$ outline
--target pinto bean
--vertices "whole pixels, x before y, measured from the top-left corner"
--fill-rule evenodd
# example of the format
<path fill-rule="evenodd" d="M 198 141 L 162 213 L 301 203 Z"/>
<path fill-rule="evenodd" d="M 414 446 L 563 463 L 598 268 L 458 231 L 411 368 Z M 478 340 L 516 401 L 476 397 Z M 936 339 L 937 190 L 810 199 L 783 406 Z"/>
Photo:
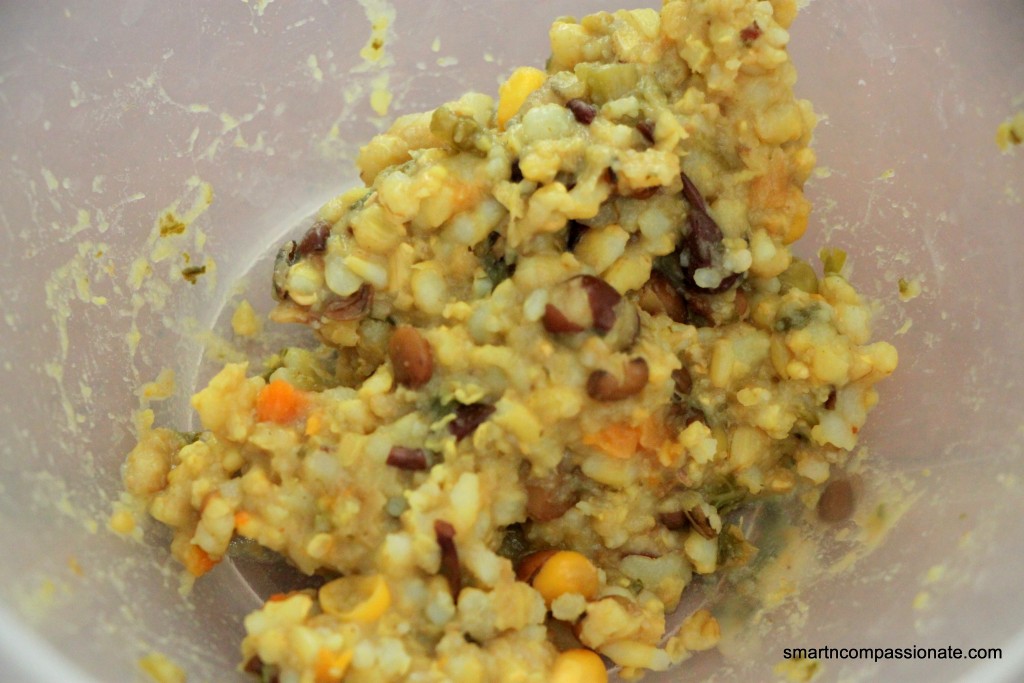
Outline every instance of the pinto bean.
<path fill-rule="evenodd" d="M 430 344 L 414 327 L 402 325 L 396 328 L 388 344 L 388 353 L 394 367 L 395 378 L 399 383 L 412 388 L 417 388 L 427 383 L 433 375 L 433 357 Z"/>
<path fill-rule="evenodd" d="M 591 275 L 580 275 L 558 284 L 552 289 L 542 322 L 547 331 L 556 334 L 568 334 L 581 332 L 592 329 L 605 338 L 606 343 L 615 350 L 623 350 L 631 346 L 639 330 L 639 319 L 635 307 L 604 280 Z"/>

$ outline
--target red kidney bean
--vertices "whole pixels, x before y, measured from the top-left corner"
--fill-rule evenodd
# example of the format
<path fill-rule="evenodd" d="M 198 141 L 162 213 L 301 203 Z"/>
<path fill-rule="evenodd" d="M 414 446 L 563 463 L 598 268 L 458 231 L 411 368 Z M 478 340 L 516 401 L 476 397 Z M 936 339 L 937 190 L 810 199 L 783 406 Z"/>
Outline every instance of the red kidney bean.
<path fill-rule="evenodd" d="M 422 449 L 399 446 L 394 446 L 390 451 L 386 461 L 387 465 L 403 470 L 416 471 L 425 470 L 429 467 L 426 452 Z"/>
<path fill-rule="evenodd" d="M 597 109 L 594 105 L 579 98 L 575 98 L 568 101 L 565 106 L 571 111 L 578 122 L 584 125 L 591 125 L 597 114 Z"/>
<path fill-rule="evenodd" d="M 460 405 L 455 409 L 456 418 L 448 425 L 450 433 L 454 435 L 458 442 L 470 435 L 495 412 L 496 408 L 492 405 L 481 403 Z"/>

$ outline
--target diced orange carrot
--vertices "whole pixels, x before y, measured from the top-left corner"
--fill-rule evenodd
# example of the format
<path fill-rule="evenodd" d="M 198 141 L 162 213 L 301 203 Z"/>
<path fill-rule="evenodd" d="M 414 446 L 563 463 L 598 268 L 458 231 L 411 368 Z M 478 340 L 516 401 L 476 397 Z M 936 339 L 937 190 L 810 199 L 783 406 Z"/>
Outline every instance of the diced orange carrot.
<path fill-rule="evenodd" d="M 641 426 L 639 442 L 643 448 L 653 451 L 657 451 L 665 441 L 669 439 L 669 433 L 663 422 L 654 415 L 652 415 Z"/>
<path fill-rule="evenodd" d="M 251 514 L 244 510 L 240 510 L 235 513 L 234 518 L 235 528 L 239 530 L 246 525 L 251 521 Z"/>
<path fill-rule="evenodd" d="M 210 571 L 220 560 L 215 560 L 204 550 L 200 547 L 195 545 L 190 545 L 185 558 L 185 564 L 187 571 L 197 578 Z"/>
<path fill-rule="evenodd" d="M 315 670 L 316 683 L 337 683 L 343 679 L 353 658 L 353 653 L 349 650 L 336 655 L 330 650 L 322 647 L 318 652 Z"/>
<path fill-rule="evenodd" d="M 593 446 L 603 451 L 610 456 L 624 459 L 632 457 L 636 453 L 640 439 L 640 429 L 625 423 L 614 423 L 594 433 L 584 435 L 582 439 L 585 444 Z"/>
<path fill-rule="evenodd" d="M 257 420 L 262 421 L 270 421 L 282 424 L 286 424 L 299 418 L 304 411 L 308 402 L 304 394 L 285 380 L 274 380 L 262 388 L 256 400 Z"/>

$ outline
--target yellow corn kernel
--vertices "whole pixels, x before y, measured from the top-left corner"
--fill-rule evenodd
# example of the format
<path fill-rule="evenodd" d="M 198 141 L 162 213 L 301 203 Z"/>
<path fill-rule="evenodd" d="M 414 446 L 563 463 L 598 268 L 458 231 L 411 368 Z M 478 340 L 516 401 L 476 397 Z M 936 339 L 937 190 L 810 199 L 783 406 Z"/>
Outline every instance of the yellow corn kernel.
<path fill-rule="evenodd" d="M 391 595 L 387 583 L 381 575 L 371 576 L 350 576 L 337 579 L 326 584 L 319 590 L 319 600 L 324 612 L 346 621 L 367 623 L 374 621 L 384 614 L 391 602 Z"/>
<path fill-rule="evenodd" d="M 513 72 L 507 81 L 499 87 L 499 101 L 497 113 L 497 123 L 499 128 L 503 130 L 507 123 L 519 110 L 529 95 L 538 89 L 546 81 L 546 74 L 541 70 L 531 67 L 520 67 Z"/>
<path fill-rule="evenodd" d="M 306 422 L 305 433 L 306 436 L 313 436 L 319 433 L 323 426 L 323 419 L 321 413 L 314 413 L 308 417 Z"/>
<path fill-rule="evenodd" d="M 536 573 L 532 582 L 533 587 L 542 595 L 549 606 L 556 599 L 565 593 L 577 593 L 589 600 L 595 596 L 600 585 L 597 569 L 584 555 L 574 551 L 558 551 L 550 557 Z"/>
<path fill-rule="evenodd" d="M 584 649 L 572 649 L 558 654 L 548 680 L 552 683 L 604 683 L 608 681 L 607 671 L 601 657 L 592 651 Z"/>

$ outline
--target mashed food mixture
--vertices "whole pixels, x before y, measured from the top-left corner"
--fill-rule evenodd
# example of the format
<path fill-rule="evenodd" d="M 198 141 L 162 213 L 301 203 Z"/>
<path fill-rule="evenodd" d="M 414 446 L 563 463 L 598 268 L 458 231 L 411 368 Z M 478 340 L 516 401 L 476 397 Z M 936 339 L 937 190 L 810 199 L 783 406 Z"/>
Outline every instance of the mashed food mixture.
<path fill-rule="evenodd" d="M 547 68 L 515 70 L 495 99 L 474 93 L 426 113 L 402 117 L 361 151 L 358 164 L 365 186 L 328 201 L 306 234 L 280 249 L 273 275 L 277 321 L 306 324 L 323 344 L 317 349 L 288 348 L 261 367 L 230 363 L 192 400 L 204 430 L 192 435 L 150 427 L 128 458 L 124 482 L 155 518 L 173 530 L 172 553 L 196 577 L 221 561 L 240 538 L 279 553 L 302 572 L 322 577 L 322 587 L 273 596 L 246 619 L 241 666 L 268 681 L 295 683 L 414 681 L 604 681 L 607 660 L 626 678 L 669 668 L 718 641 L 718 623 L 706 609 L 685 616 L 680 628 L 667 632 L 666 621 L 694 576 L 745 563 L 756 551 L 727 513 L 748 500 L 824 485 L 845 461 L 877 396 L 872 386 L 896 368 L 896 351 L 885 342 L 870 343 L 869 308 L 829 260 L 821 277 L 787 248 L 806 228 L 810 208 L 801 189 L 816 160 L 808 145 L 815 120 L 809 103 L 793 98 L 794 70 L 786 51 L 794 0 L 667 0 L 662 10 L 622 11 L 554 22 Z"/>

